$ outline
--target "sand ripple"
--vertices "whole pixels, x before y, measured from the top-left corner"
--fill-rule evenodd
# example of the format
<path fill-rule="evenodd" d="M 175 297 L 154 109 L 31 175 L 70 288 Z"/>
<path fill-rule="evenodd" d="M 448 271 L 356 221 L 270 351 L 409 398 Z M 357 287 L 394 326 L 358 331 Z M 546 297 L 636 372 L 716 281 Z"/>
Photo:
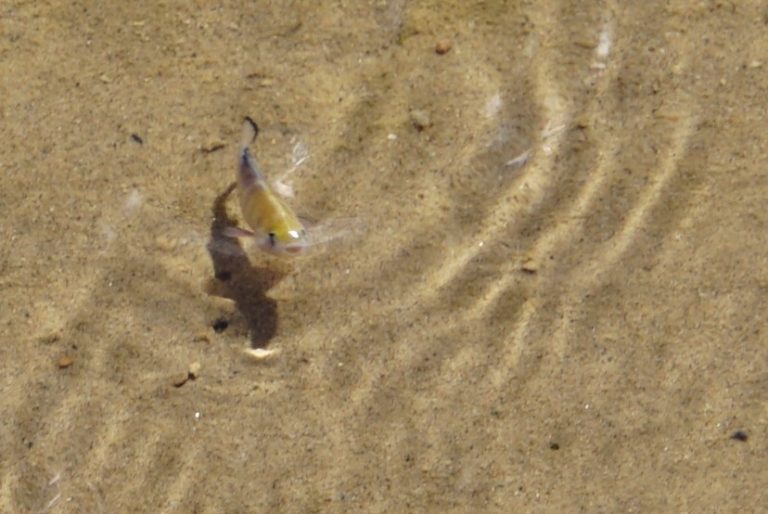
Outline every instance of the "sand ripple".
<path fill-rule="evenodd" d="M 749 510 L 766 502 L 762 450 L 767 272 L 765 141 L 764 14 L 749 6 L 601 2 L 359 3 L 322 7 L 224 3 L 219 7 L 99 5 L 89 7 L 13 2 L 0 8 L 0 116 L 3 127 L 0 266 L 1 358 L 0 512 L 453 512 Z M 259 159 L 310 216 L 360 219 L 368 230 L 358 238 L 292 264 L 274 262 L 211 238 L 235 212 L 226 197 L 240 117 L 246 113 L 260 120 Z M 259 361 L 242 350 L 255 347 L 277 351 Z M 191 363 L 202 365 L 194 380 L 186 375 Z M 434 51 L 438 40 L 451 47 L 443 56 Z M 747 441 L 730 438 L 741 429 Z"/>

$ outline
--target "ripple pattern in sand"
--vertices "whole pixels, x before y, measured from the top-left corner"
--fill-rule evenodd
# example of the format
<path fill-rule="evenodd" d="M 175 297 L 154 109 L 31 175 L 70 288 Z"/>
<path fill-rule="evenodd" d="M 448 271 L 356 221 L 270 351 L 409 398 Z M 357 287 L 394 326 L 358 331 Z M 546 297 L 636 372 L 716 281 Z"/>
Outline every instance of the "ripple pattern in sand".
<path fill-rule="evenodd" d="M 719 34 L 757 33 L 750 21 L 761 17 L 746 6 L 712 16 L 707 6 L 567 2 L 395 2 L 293 7 L 225 2 L 217 9 L 191 12 L 159 5 L 146 17 L 115 4 L 88 11 L 108 26 L 95 31 L 74 7 L 12 4 L 0 22 L 10 35 L 0 55 L 24 55 L 24 68 L 0 63 L 8 148 L 19 148 L 4 165 L 3 206 L 12 206 L 0 231 L 11 246 L 0 251 L 2 304 L 9 343 L 2 346 L 1 512 L 316 512 L 696 510 L 713 505 L 743 505 L 766 493 L 728 471 L 717 488 L 695 470 L 735 465 L 758 476 L 763 469 L 724 444 L 732 427 L 762 419 L 759 323 L 765 320 L 764 202 L 766 184 L 748 171 L 765 163 L 759 138 L 764 94 L 747 107 L 722 92 L 733 71 L 727 57 L 738 50 L 760 56 L 760 42 L 723 40 Z M 236 250 L 218 259 L 210 250 L 210 234 L 227 213 L 221 194 L 229 181 L 232 147 L 242 111 L 263 119 L 258 151 L 266 170 L 282 166 L 299 140 L 306 152 L 288 177 L 297 202 L 312 212 L 363 218 L 370 230 L 357 241 L 294 264 L 276 266 Z M 710 241 L 731 241 L 728 251 L 757 271 L 733 274 Z M 756 56 L 741 67 L 734 87 L 744 99 L 761 64 Z M 241 351 L 254 346 L 276 349 L 275 357 L 256 363 Z M 175 377 L 197 361 L 201 376 L 176 387 Z M 35 147 L 23 129 L 48 112 Z M 51 62 L 45 54 L 65 48 L 69 60 Z M 437 38 L 451 42 L 447 54 L 434 52 Z M 53 81 L 72 86 L 66 103 Z M 72 367 L 56 368 L 62 355 L 75 356 Z M 721 494 L 728 484 L 739 486 L 729 500 Z M 25 194 L 42 176 L 48 186 Z M 671 486 L 676 500 L 655 492 Z M 142 144 L 128 137 L 142 130 Z"/>

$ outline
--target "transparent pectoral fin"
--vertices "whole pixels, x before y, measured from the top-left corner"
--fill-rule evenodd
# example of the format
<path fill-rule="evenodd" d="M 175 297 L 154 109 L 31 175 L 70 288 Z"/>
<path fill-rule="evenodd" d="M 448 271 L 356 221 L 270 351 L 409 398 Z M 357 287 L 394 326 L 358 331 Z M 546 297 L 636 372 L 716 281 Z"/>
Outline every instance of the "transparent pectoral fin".
<path fill-rule="evenodd" d="M 366 231 L 367 227 L 366 223 L 360 218 L 336 218 L 315 223 L 309 222 L 305 223 L 307 243 L 308 246 L 314 246 L 349 242 L 363 236 Z"/>
<path fill-rule="evenodd" d="M 174 235 L 165 237 L 158 236 L 157 248 L 166 253 L 179 253 L 201 251 L 214 255 L 236 257 L 260 255 L 264 252 L 280 255 L 291 258 L 323 252 L 325 249 L 342 247 L 346 244 L 360 239 L 366 232 L 366 223 L 358 218 L 341 218 L 320 221 L 315 223 L 311 222 L 305 223 L 306 237 L 294 245 L 300 249 L 294 253 L 288 251 L 282 252 L 270 246 L 269 238 L 235 226 L 218 227 L 208 232 L 190 227 L 177 226 L 167 232 Z"/>
<path fill-rule="evenodd" d="M 225 236 L 231 238 L 236 238 L 255 237 L 255 233 L 235 226 L 227 226 L 222 229 L 221 233 Z"/>

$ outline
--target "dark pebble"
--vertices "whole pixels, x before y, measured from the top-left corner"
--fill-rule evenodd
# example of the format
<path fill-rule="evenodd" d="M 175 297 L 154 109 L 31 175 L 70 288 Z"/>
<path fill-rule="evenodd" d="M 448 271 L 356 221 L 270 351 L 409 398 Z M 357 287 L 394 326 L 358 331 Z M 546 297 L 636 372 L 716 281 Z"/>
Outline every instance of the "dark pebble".
<path fill-rule="evenodd" d="M 216 333 L 221 333 L 228 328 L 229 323 L 226 319 L 220 318 L 213 322 L 212 327 Z"/>
<path fill-rule="evenodd" d="M 731 439 L 737 440 L 742 442 L 746 442 L 748 439 L 748 434 L 744 431 L 740 430 L 735 432 L 731 435 Z"/>

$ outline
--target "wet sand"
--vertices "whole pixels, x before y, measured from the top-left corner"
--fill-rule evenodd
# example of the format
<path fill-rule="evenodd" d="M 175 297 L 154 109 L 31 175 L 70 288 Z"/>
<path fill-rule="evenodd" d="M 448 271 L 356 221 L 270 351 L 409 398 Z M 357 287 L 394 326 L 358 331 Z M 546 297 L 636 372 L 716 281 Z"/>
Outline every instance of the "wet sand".
<path fill-rule="evenodd" d="M 338 4 L 243 2 L 28 2 L 9 0 L 0 5 L 0 386 L 0 512 L 731 512 L 759 510 L 768 504 L 766 446 L 768 269 L 766 113 L 768 109 L 768 12 L 755 2 L 483 2 L 345 2 Z M 263 128 L 254 150 L 263 168 L 300 212 L 317 219 L 357 218 L 369 228 L 357 238 L 306 258 L 288 262 L 218 244 L 217 230 L 239 216 L 226 192 L 232 178 L 241 120 L 248 114 Z M 244 353 L 250 347 L 275 352 L 262 361 Z"/>

